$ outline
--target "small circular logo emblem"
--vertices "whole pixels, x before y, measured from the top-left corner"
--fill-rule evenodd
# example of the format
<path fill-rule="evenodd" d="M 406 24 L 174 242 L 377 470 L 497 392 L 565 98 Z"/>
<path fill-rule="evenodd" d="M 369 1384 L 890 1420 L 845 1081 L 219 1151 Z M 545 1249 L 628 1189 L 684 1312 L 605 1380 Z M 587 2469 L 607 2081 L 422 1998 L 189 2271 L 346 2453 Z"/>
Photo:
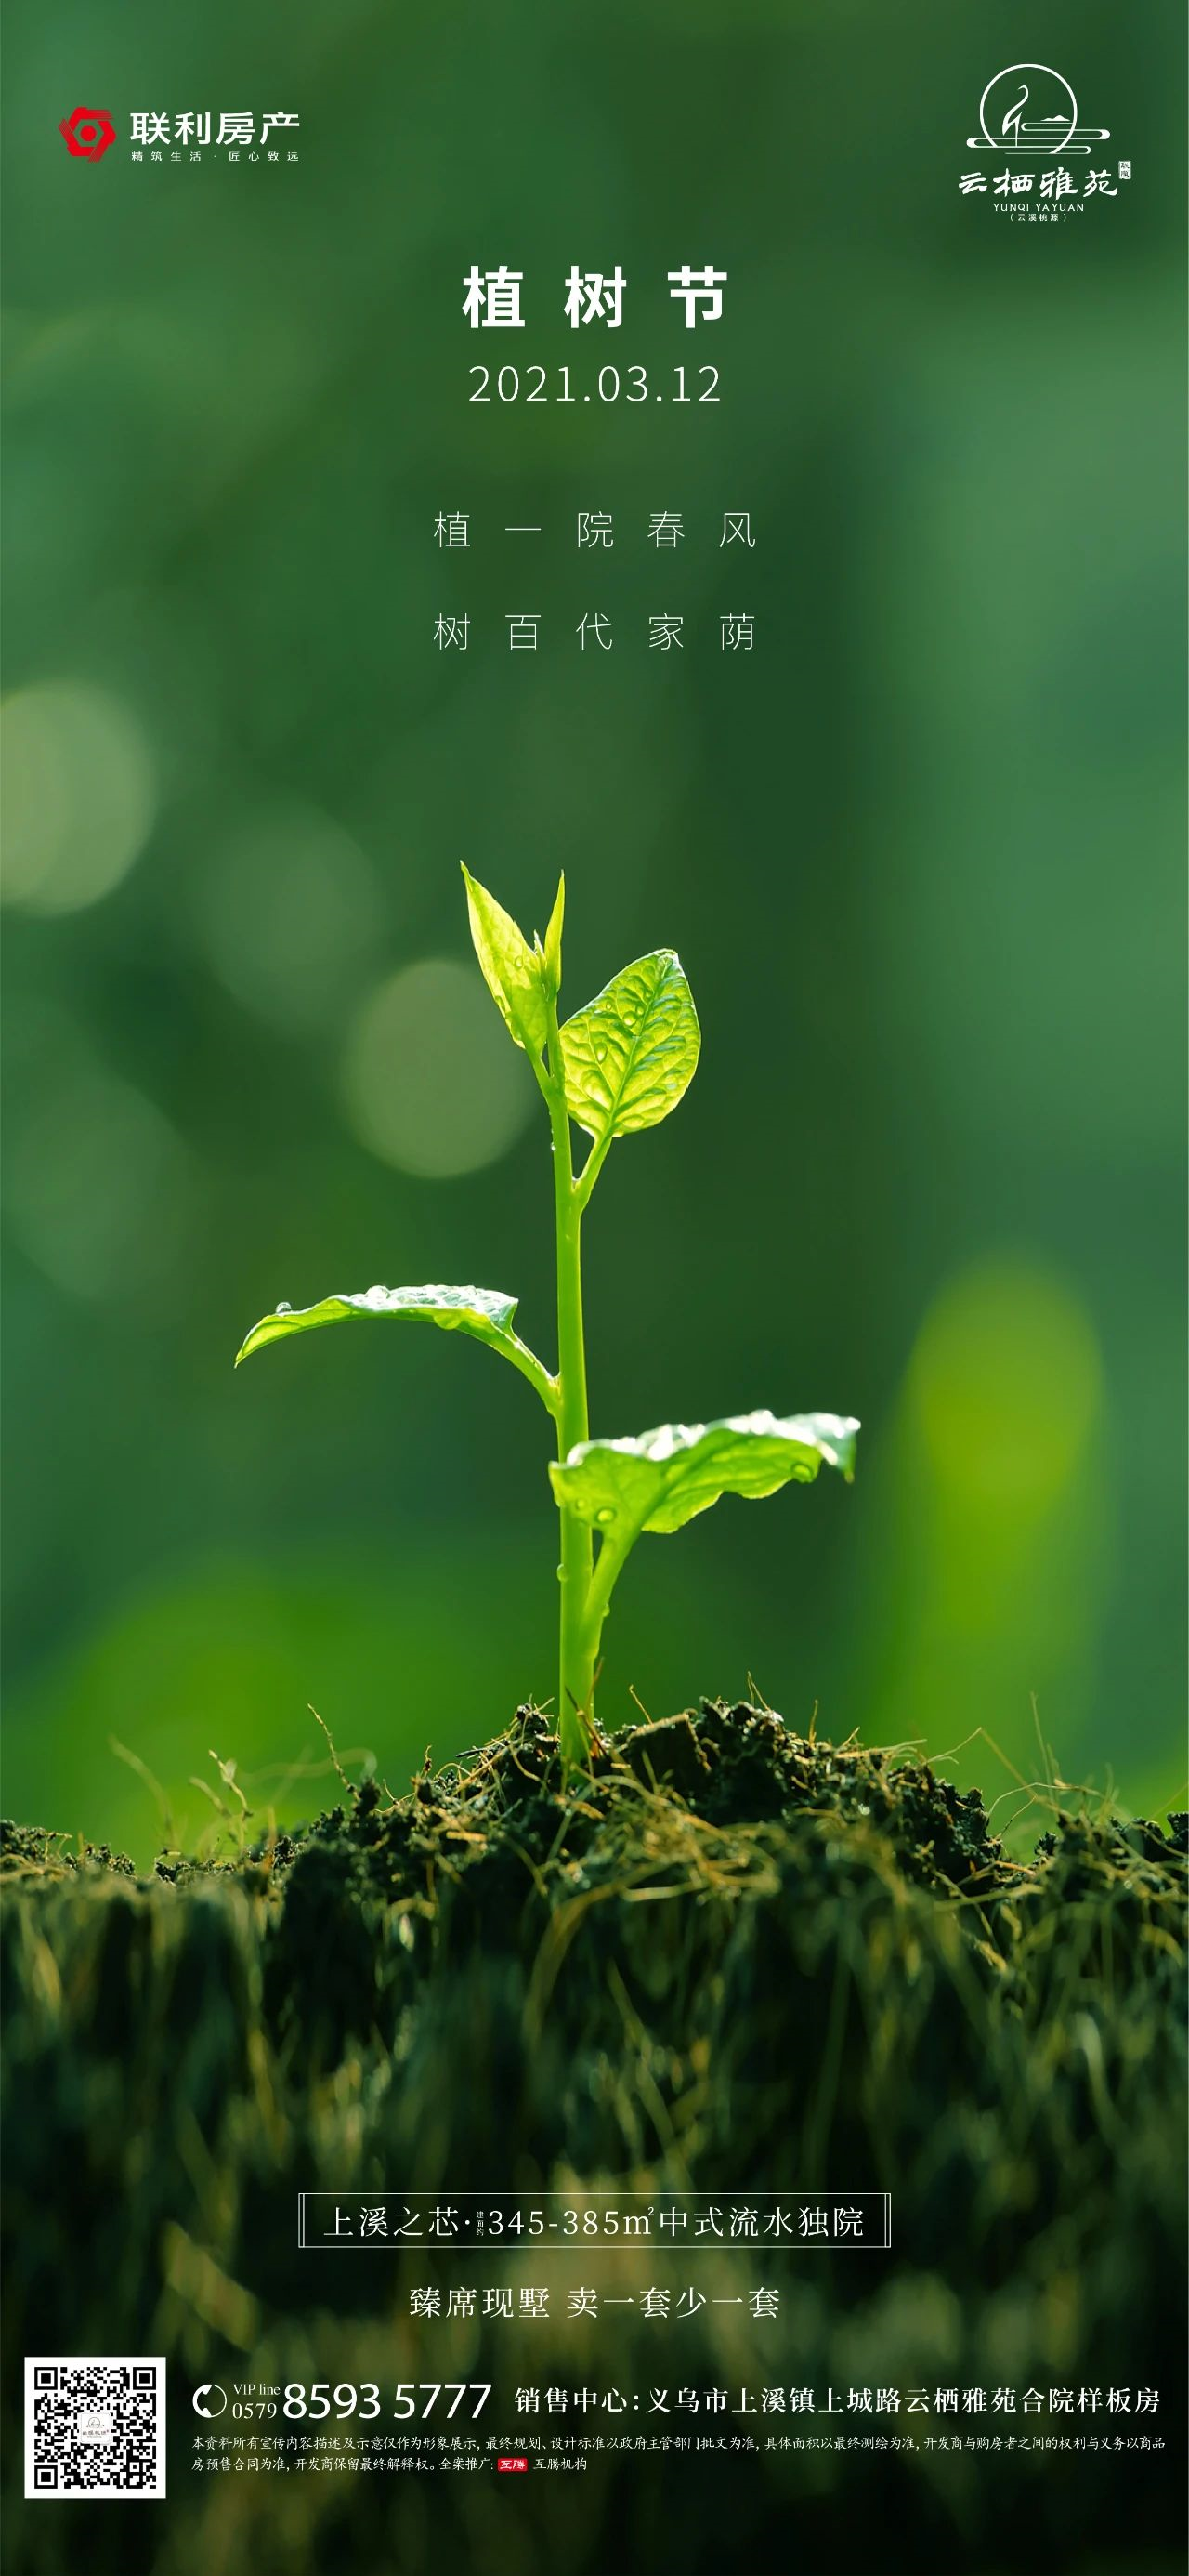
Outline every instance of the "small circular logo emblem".
<path fill-rule="evenodd" d="M 106 112 L 78 106 L 59 128 L 72 156 L 98 161 L 116 139 L 115 127 Z"/>
<path fill-rule="evenodd" d="M 1077 103 L 1069 83 L 1062 76 L 1044 65 L 1025 63 L 1012 66 L 996 75 L 983 93 L 979 111 L 981 131 L 993 150 L 1014 150 L 1034 155 L 1051 151 L 1055 155 L 1065 148 L 1077 129 Z"/>

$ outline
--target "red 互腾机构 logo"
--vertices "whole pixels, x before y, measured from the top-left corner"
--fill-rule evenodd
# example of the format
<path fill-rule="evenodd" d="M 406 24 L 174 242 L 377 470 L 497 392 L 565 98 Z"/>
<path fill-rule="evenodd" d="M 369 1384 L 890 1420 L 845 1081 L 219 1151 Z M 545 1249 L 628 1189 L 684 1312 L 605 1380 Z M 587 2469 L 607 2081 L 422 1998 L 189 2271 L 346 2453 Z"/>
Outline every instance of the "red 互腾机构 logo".
<path fill-rule="evenodd" d="M 71 156 L 97 161 L 116 139 L 116 129 L 107 113 L 79 106 L 61 123 L 60 130 Z"/>
<path fill-rule="evenodd" d="M 527 2472 L 528 2466 L 527 2456 L 522 2455 L 498 2456 L 497 2463 L 497 2473 L 518 2472 Z"/>

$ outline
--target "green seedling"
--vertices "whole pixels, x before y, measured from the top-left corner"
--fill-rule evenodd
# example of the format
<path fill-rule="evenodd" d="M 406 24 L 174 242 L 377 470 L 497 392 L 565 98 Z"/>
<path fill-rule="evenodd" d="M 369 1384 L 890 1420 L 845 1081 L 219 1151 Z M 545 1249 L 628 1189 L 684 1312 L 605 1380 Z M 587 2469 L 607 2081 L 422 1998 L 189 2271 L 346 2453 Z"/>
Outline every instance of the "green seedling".
<path fill-rule="evenodd" d="M 506 1358 L 532 1386 L 556 1428 L 557 1458 L 549 1468 L 560 1521 L 560 1654 L 558 1720 L 563 1763 L 577 1764 L 590 1747 L 601 1636 L 614 1589 L 634 1542 L 645 1532 L 674 1532 L 726 1492 L 762 1498 L 789 1482 L 811 1482 L 823 1461 L 851 1477 L 857 1422 L 823 1413 L 780 1418 L 765 1410 L 697 1425 L 669 1424 L 631 1438 L 590 1439 L 580 1258 L 583 1218 L 613 1141 L 659 1124 L 684 1096 L 699 1058 L 700 1030 L 689 986 L 676 954 L 664 948 L 629 964 L 588 1006 L 559 1026 L 564 877 L 544 936 L 530 944 L 510 916 L 464 867 L 471 932 L 481 970 L 512 1039 L 528 1056 L 549 1116 L 553 1150 L 558 1366 L 553 1374 L 514 1332 L 515 1298 L 477 1287 L 374 1287 L 366 1292 L 331 1296 L 303 1310 L 281 1305 L 247 1334 L 236 1364 L 265 1345 L 323 1325 L 369 1318 L 422 1320 L 472 1336 Z M 572 1125 L 591 1140 L 580 1170 L 573 1169 Z"/>

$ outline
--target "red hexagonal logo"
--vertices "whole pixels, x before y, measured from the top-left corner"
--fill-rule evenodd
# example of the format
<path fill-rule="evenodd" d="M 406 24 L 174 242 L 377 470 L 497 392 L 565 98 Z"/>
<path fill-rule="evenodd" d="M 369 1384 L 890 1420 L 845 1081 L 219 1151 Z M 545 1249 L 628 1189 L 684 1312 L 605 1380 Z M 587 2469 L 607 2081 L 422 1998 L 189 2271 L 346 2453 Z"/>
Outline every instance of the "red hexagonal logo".
<path fill-rule="evenodd" d="M 80 106 L 59 127 L 71 155 L 97 162 L 116 139 L 116 129 L 107 113 Z"/>

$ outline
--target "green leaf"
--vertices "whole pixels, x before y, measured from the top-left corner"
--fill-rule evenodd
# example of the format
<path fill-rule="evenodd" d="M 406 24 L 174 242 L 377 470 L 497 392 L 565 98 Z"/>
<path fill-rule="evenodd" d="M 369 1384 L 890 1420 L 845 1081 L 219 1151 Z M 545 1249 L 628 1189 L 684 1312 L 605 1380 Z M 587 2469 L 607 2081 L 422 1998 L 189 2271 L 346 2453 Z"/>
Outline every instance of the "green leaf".
<path fill-rule="evenodd" d="M 516 923 L 491 894 L 474 879 L 463 864 L 473 944 L 483 975 L 514 1041 L 532 1055 L 539 1056 L 545 1047 L 548 1028 L 542 957 L 531 948 Z"/>
<path fill-rule="evenodd" d="M 580 1444 L 550 1470 L 558 1503 L 603 1532 L 613 1548 L 643 1531 L 672 1532 L 729 1492 L 753 1498 L 765 1497 L 789 1481 L 811 1482 L 823 1463 L 839 1468 L 849 1482 L 852 1475 L 857 1421 L 823 1413 L 781 1419 L 766 1410 L 701 1425 L 665 1425 L 637 1437 Z"/>
<path fill-rule="evenodd" d="M 568 1021 L 560 1032 L 567 1108 L 574 1121 L 600 1145 L 616 1136 L 649 1128 L 665 1117 L 682 1097 L 698 1064 L 700 1031 L 690 989 L 676 954 L 662 949 L 630 964 L 585 1008 Z"/>
<path fill-rule="evenodd" d="M 564 871 L 559 877 L 557 893 L 545 936 L 542 951 L 549 989 L 555 998 L 560 987 L 562 967 L 561 950 L 565 895 Z"/>
<path fill-rule="evenodd" d="M 302 1310 L 282 1305 L 252 1328 L 236 1357 L 236 1364 L 272 1342 L 328 1324 L 370 1318 L 404 1317 L 431 1322 L 445 1330 L 460 1330 L 505 1355 L 532 1383 L 550 1411 L 555 1411 L 555 1389 L 543 1366 L 511 1330 L 517 1300 L 499 1292 L 471 1287 L 429 1285 L 391 1289 L 378 1285 L 366 1292 L 330 1296 Z"/>

